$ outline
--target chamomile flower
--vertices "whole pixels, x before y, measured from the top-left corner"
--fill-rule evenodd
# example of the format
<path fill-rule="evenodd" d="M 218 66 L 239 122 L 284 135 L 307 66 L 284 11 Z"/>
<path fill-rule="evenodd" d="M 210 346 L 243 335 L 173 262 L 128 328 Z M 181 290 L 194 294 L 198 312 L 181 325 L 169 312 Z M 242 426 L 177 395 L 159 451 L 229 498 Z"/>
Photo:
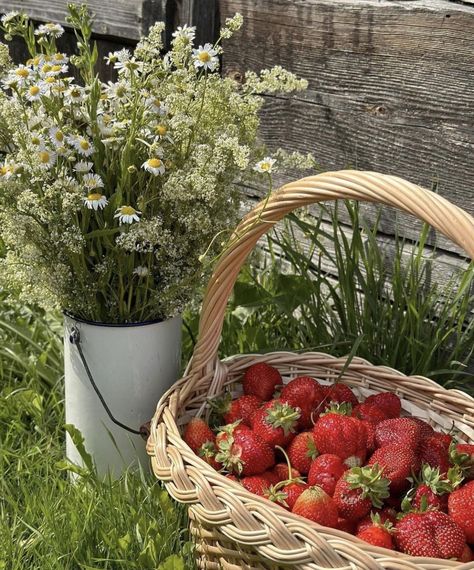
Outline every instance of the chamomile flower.
<path fill-rule="evenodd" d="M 99 175 L 90 173 L 88 173 L 83 176 L 82 182 L 83 184 L 87 189 L 88 190 L 93 190 L 95 189 L 104 187 L 104 183 Z"/>
<path fill-rule="evenodd" d="M 41 80 L 38 85 L 40 86 L 44 95 L 50 95 L 53 90 L 57 89 L 59 84 L 56 78 L 52 76 L 48 76 Z"/>
<path fill-rule="evenodd" d="M 110 65 L 115 63 L 118 59 L 117 55 L 115 54 L 118 52 L 109 52 L 107 56 L 104 56 L 104 59 L 107 65 Z"/>
<path fill-rule="evenodd" d="M 2 85 L 4 89 L 14 89 L 18 87 L 19 83 L 18 78 L 10 73 L 10 74 L 1 80 Z"/>
<path fill-rule="evenodd" d="M 202 68 L 206 70 L 214 71 L 218 65 L 219 61 L 217 56 L 217 52 L 210 43 L 206 43 L 203 47 L 202 45 L 197 49 L 193 49 L 193 55 L 194 65 L 197 69 Z"/>
<path fill-rule="evenodd" d="M 165 167 L 163 162 L 160 158 L 154 157 L 149 159 L 142 164 L 142 168 L 156 176 L 159 175 L 163 175 L 165 172 Z"/>
<path fill-rule="evenodd" d="M 144 277 L 148 276 L 150 272 L 147 266 L 138 266 L 133 270 L 133 274 L 138 276 L 139 277 Z"/>
<path fill-rule="evenodd" d="M 102 194 L 97 192 L 92 192 L 87 195 L 87 197 L 83 198 L 84 205 L 89 209 L 92 209 L 96 211 L 104 209 L 108 203 L 108 199 Z"/>
<path fill-rule="evenodd" d="M 54 38 L 58 38 L 62 36 L 64 32 L 64 28 L 60 25 L 56 23 L 47 23 L 39 26 L 35 31 L 35 35 L 42 36 L 50 36 Z"/>
<path fill-rule="evenodd" d="M 65 91 L 65 97 L 68 102 L 79 102 L 83 100 L 84 98 L 84 89 L 80 86 L 73 84 Z"/>
<path fill-rule="evenodd" d="M 43 150 L 45 147 L 45 142 L 44 137 L 40 134 L 36 132 L 31 132 L 30 135 L 30 140 L 31 144 L 39 150 Z"/>
<path fill-rule="evenodd" d="M 123 61 L 117 61 L 114 65 L 114 69 L 117 69 L 120 75 L 124 74 L 128 72 L 142 71 L 143 67 L 143 62 L 137 61 L 135 57 L 131 57 L 130 59 Z"/>
<path fill-rule="evenodd" d="M 48 149 L 44 148 L 38 152 L 38 158 L 41 168 L 48 168 L 52 166 L 56 162 L 57 154 L 54 152 Z"/>
<path fill-rule="evenodd" d="M 70 145 L 74 147 L 81 155 L 87 157 L 93 154 L 95 149 L 90 141 L 86 137 L 78 136 L 76 137 L 69 137 L 68 141 Z"/>
<path fill-rule="evenodd" d="M 152 126 L 151 127 L 151 135 L 155 137 L 159 141 L 166 140 L 172 143 L 173 139 L 170 137 L 169 132 L 168 126 L 162 123 L 158 123 Z"/>
<path fill-rule="evenodd" d="M 52 65 L 64 65 L 68 63 L 69 59 L 67 55 L 63 53 L 58 52 L 52 56 L 52 60 L 51 61 Z"/>
<path fill-rule="evenodd" d="M 255 171 L 259 173 L 266 173 L 270 174 L 273 170 L 273 166 L 276 162 L 276 160 L 270 157 L 265 157 L 265 158 L 258 162 L 256 164 L 253 169 Z"/>
<path fill-rule="evenodd" d="M 64 64 L 45 64 L 40 72 L 44 75 L 49 77 L 53 77 L 57 76 L 61 74 L 67 73 L 68 69 L 68 66 Z M 43 73 L 43 69 L 47 69 L 44 71 Z"/>
<path fill-rule="evenodd" d="M 74 166 L 74 170 L 79 173 L 88 173 L 91 169 L 93 167 L 93 163 L 91 162 L 79 161 Z"/>
<path fill-rule="evenodd" d="M 114 83 L 109 80 L 106 90 L 109 99 L 116 99 L 122 101 L 126 99 L 129 93 L 129 90 L 126 83 L 120 81 Z"/>
<path fill-rule="evenodd" d="M 194 39 L 196 30 L 196 26 L 189 26 L 186 24 L 183 26 L 178 26 L 178 28 L 172 33 L 172 37 L 176 39 L 179 38 L 183 38 L 189 41 L 190 42 Z"/>
<path fill-rule="evenodd" d="M 32 73 L 30 68 L 26 67 L 26 66 L 22 64 L 16 68 L 11 71 L 11 73 L 17 80 L 17 84 L 21 85 L 25 84 L 30 78 Z"/>
<path fill-rule="evenodd" d="M 9 12 L 4 14 L 1 18 L 1 22 L 4 26 L 8 24 L 18 16 L 19 16 L 19 12 L 15 11 L 11 11 Z"/>
<path fill-rule="evenodd" d="M 43 93 L 41 87 L 38 85 L 34 84 L 29 87 L 26 92 L 26 96 L 27 100 L 31 102 L 36 101 L 40 99 Z"/>
<path fill-rule="evenodd" d="M 7 180 L 13 175 L 14 171 L 14 167 L 12 167 L 12 165 L 5 163 L 4 164 L 0 166 L 0 179 Z"/>
<path fill-rule="evenodd" d="M 56 147 L 63 146 L 66 140 L 66 136 L 64 134 L 58 127 L 54 126 L 49 129 L 48 133 L 51 140 Z"/>
<path fill-rule="evenodd" d="M 167 106 L 163 103 L 163 101 L 156 97 L 149 97 L 146 101 L 149 108 L 153 111 L 157 113 L 161 116 L 163 116 L 167 114 L 168 110 Z"/>
<path fill-rule="evenodd" d="M 105 114 L 97 117 L 97 125 L 99 129 L 100 133 L 103 137 L 107 137 L 113 134 L 114 130 L 112 116 Z"/>
<path fill-rule="evenodd" d="M 119 208 L 115 212 L 114 218 L 118 218 L 120 225 L 124 223 L 131 224 L 139 221 L 139 216 L 142 213 L 131 206 L 123 206 Z"/>

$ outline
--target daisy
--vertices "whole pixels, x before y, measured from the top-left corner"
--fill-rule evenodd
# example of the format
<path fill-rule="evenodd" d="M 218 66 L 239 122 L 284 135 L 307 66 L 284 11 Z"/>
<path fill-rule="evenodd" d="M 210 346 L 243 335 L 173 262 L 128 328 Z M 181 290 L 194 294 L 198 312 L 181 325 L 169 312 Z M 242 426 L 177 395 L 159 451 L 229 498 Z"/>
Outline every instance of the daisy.
<path fill-rule="evenodd" d="M 153 135 L 159 140 L 166 140 L 172 143 L 174 141 L 173 140 L 168 133 L 168 127 L 165 125 L 160 123 L 153 126 L 152 127 L 152 135 Z"/>
<path fill-rule="evenodd" d="M 69 137 L 68 141 L 70 145 L 74 147 L 81 155 L 87 157 L 93 154 L 95 150 L 92 144 L 84 137 L 79 136 L 77 137 Z"/>
<path fill-rule="evenodd" d="M 30 140 L 31 144 L 37 148 L 39 150 L 43 150 L 45 147 L 45 142 L 43 136 L 38 133 L 34 132 L 33 131 L 30 135 Z"/>
<path fill-rule="evenodd" d="M 19 17 L 19 12 L 15 11 L 11 11 L 9 12 L 4 14 L 1 18 L 1 23 L 4 25 L 8 24 L 10 22 L 16 18 L 18 15 Z"/>
<path fill-rule="evenodd" d="M 56 78 L 52 76 L 48 76 L 39 82 L 40 89 L 41 88 L 44 95 L 50 95 L 50 94 L 53 90 L 57 89 L 59 85 Z"/>
<path fill-rule="evenodd" d="M 128 71 L 132 72 L 133 71 L 141 71 L 143 68 L 143 63 L 136 60 L 137 59 L 133 57 L 124 61 L 117 61 L 114 65 L 114 69 L 117 69 L 119 74 L 123 74 Z"/>
<path fill-rule="evenodd" d="M 118 218 L 120 225 L 123 223 L 132 224 L 134 221 L 139 222 L 139 215 L 141 215 L 141 212 L 136 210 L 130 206 L 122 206 L 116 210 L 116 215 L 115 213 L 114 218 Z"/>
<path fill-rule="evenodd" d="M 66 99 L 70 102 L 75 101 L 73 102 L 82 101 L 84 97 L 84 92 L 83 88 L 77 85 L 72 85 L 66 90 L 65 95 Z"/>
<path fill-rule="evenodd" d="M 6 162 L 5 164 L 0 166 L 0 179 L 3 179 L 8 180 L 12 175 L 14 170 L 10 164 L 9 166 Z"/>
<path fill-rule="evenodd" d="M 63 132 L 58 128 L 54 126 L 49 129 L 49 136 L 51 140 L 56 147 L 63 146 L 65 142 L 66 138 Z"/>
<path fill-rule="evenodd" d="M 19 83 L 18 78 L 10 73 L 9 75 L 1 80 L 2 85 L 4 89 L 14 89 L 17 87 Z"/>
<path fill-rule="evenodd" d="M 145 266 L 138 266 L 133 270 L 133 274 L 137 275 L 139 277 L 145 277 L 149 275 L 149 269 Z"/>
<path fill-rule="evenodd" d="M 194 40 L 196 28 L 195 26 L 189 26 L 186 24 L 183 26 L 178 26 L 178 27 L 175 32 L 172 33 L 172 37 L 175 38 L 184 38 L 190 41 Z"/>
<path fill-rule="evenodd" d="M 197 68 L 202 68 L 206 70 L 214 71 L 218 65 L 218 61 L 217 52 L 210 43 L 207 43 L 203 46 L 201 46 L 197 49 L 193 49 L 193 54 L 194 66 Z"/>
<path fill-rule="evenodd" d="M 80 161 L 75 164 L 74 169 L 76 172 L 81 173 L 86 173 L 90 171 L 94 163 L 90 162 Z"/>
<path fill-rule="evenodd" d="M 118 60 L 117 53 L 118 52 L 109 52 L 107 56 L 104 56 L 104 60 L 105 60 L 107 65 L 113 64 Z"/>
<path fill-rule="evenodd" d="M 122 100 L 126 99 L 128 94 L 128 90 L 127 85 L 123 82 L 118 82 L 114 83 L 109 80 L 107 88 L 107 94 L 110 99 Z"/>
<path fill-rule="evenodd" d="M 111 136 L 113 134 L 114 130 L 112 118 L 110 115 L 97 116 L 97 124 L 101 135 L 105 137 Z"/>
<path fill-rule="evenodd" d="M 64 65 L 68 63 L 69 59 L 67 55 L 63 53 L 57 53 L 52 56 L 51 64 L 56 65 Z"/>
<path fill-rule="evenodd" d="M 36 101 L 40 99 L 42 94 L 42 90 L 40 86 L 38 85 L 32 85 L 27 89 L 26 94 L 26 96 L 27 100 L 31 102 Z"/>
<path fill-rule="evenodd" d="M 168 111 L 168 109 L 159 98 L 151 97 L 146 100 L 148 105 L 153 111 L 157 112 L 160 116 L 165 116 Z"/>
<path fill-rule="evenodd" d="M 82 181 L 85 187 L 89 190 L 93 190 L 95 189 L 104 187 L 104 183 L 99 175 L 90 173 L 86 173 L 83 177 Z"/>
<path fill-rule="evenodd" d="M 265 157 L 264 159 L 260 161 L 254 166 L 253 170 L 260 173 L 266 173 L 270 174 L 273 170 L 273 166 L 276 162 L 276 160 L 270 157 Z"/>
<path fill-rule="evenodd" d="M 44 36 L 44 35 L 53 37 L 54 38 L 58 38 L 63 35 L 64 29 L 61 25 L 53 23 L 48 23 L 39 26 L 35 31 L 35 35 Z"/>
<path fill-rule="evenodd" d="M 31 70 L 27 67 L 22 64 L 18 67 L 11 71 L 11 74 L 16 78 L 19 85 L 22 85 L 30 78 L 31 74 Z"/>
<path fill-rule="evenodd" d="M 142 168 L 156 176 L 159 174 L 163 175 L 165 172 L 165 167 L 163 161 L 159 158 L 155 157 L 149 159 L 142 164 Z"/>
<path fill-rule="evenodd" d="M 57 154 L 54 152 L 47 149 L 43 149 L 38 152 L 38 157 L 40 164 L 41 168 L 48 168 L 54 164 L 56 160 Z"/>
<path fill-rule="evenodd" d="M 108 204 L 108 200 L 105 196 L 100 193 L 89 193 L 87 197 L 83 198 L 84 204 L 88 209 L 94 209 L 95 211 L 104 209 L 107 204 Z"/>

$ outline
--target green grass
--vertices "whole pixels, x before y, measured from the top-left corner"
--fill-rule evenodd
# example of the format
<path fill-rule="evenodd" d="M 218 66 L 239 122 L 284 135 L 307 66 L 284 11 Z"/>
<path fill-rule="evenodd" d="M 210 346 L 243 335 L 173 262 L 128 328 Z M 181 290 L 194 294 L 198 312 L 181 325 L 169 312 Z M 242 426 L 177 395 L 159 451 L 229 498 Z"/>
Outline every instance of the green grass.
<path fill-rule="evenodd" d="M 64 431 L 60 319 L 20 305 L 4 292 L 0 298 L 0 472 L 0 569 L 12 570 L 193 569 L 192 554 L 186 531 L 185 509 L 172 503 L 163 488 L 148 475 L 127 473 L 120 481 L 99 481 L 90 470 L 72 484 L 67 471 L 74 468 L 64 462 Z M 247 266 L 241 274 L 226 317 L 221 354 L 279 349 L 321 349 L 336 355 L 349 353 L 355 342 L 359 341 L 357 353 L 376 363 L 387 364 L 408 373 L 430 374 L 442 383 L 471 390 L 465 367 L 474 349 L 474 325 L 471 319 L 473 267 L 462 273 L 446 289 L 423 283 L 432 262 L 415 251 L 404 268 L 399 261 L 410 244 L 401 244 L 395 263 L 390 263 L 374 239 L 376 228 L 365 227 L 356 208 L 347 204 L 355 228 L 364 227 L 365 243 L 357 229 L 349 240 L 342 235 L 334 214 L 332 229 L 322 225 L 321 219 L 314 224 L 294 218 L 284 232 L 273 236 L 267 244 L 273 256 L 258 268 Z M 190 356 L 198 319 L 196 313 L 186 313 L 188 327 L 184 339 L 184 359 Z M 339 268 L 338 283 L 320 269 L 330 260 Z M 312 256 L 302 250 L 296 237 L 297 230 L 304 233 Z M 276 249 L 283 248 L 290 264 L 284 272 Z"/>

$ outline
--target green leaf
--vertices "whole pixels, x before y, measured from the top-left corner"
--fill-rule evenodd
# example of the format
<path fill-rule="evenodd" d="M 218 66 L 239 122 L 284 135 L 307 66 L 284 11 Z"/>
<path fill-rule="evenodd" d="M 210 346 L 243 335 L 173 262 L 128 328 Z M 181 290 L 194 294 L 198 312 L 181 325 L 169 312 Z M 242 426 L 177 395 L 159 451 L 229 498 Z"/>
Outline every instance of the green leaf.
<path fill-rule="evenodd" d="M 157 570 L 183 570 L 185 569 L 183 557 L 173 554 L 167 558 L 164 562 L 159 565 Z"/>
<path fill-rule="evenodd" d="M 86 450 L 84 443 L 84 438 L 81 433 L 74 425 L 70 424 L 65 424 L 64 428 L 71 438 L 81 457 L 85 465 L 91 474 L 95 473 L 95 469 L 92 457 Z"/>

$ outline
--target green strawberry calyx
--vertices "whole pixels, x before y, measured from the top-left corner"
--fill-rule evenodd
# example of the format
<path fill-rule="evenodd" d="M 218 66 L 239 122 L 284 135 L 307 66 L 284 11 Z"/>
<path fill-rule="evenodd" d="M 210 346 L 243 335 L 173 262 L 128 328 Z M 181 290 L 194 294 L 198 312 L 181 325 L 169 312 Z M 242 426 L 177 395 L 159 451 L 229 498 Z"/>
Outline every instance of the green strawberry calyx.
<path fill-rule="evenodd" d="M 283 505 L 288 508 L 289 506 L 287 502 L 288 495 L 286 492 L 282 491 L 282 487 L 279 487 L 280 483 L 275 486 L 269 486 L 268 494 L 266 498 L 270 500 L 279 504 Z M 287 482 L 284 484 L 288 484 Z"/>
<path fill-rule="evenodd" d="M 317 458 L 319 456 L 319 452 L 312 437 L 308 437 L 307 442 L 307 447 L 306 456 L 311 459 L 313 460 Z"/>
<path fill-rule="evenodd" d="M 383 506 L 383 499 L 390 497 L 389 488 L 390 481 L 383 476 L 383 470 L 377 463 L 371 466 L 359 467 L 353 467 L 346 473 L 345 478 L 351 489 L 361 489 L 361 497 L 370 499 L 374 507 L 379 508 Z"/>
<path fill-rule="evenodd" d="M 449 453 L 450 459 L 453 464 L 461 469 L 463 473 L 467 473 L 471 472 L 474 468 L 474 462 L 471 454 L 458 450 L 458 442 L 453 441 L 449 448 Z"/>
<path fill-rule="evenodd" d="M 373 525 L 384 529 L 391 534 L 394 532 L 394 528 L 393 523 L 389 520 L 385 520 L 387 521 L 383 522 L 381 520 L 380 514 L 378 513 L 371 512 L 370 517 Z"/>
<path fill-rule="evenodd" d="M 439 467 L 434 468 L 428 464 L 424 463 L 421 468 L 419 476 L 408 477 L 408 480 L 417 487 L 424 484 L 436 495 L 442 495 L 453 492 L 462 482 L 464 478 L 463 476 L 462 469 L 459 465 L 455 465 L 447 470 L 446 477 L 442 477 Z"/>
<path fill-rule="evenodd" d="M 199 449 L 199 456 L 205 458 L 214 458 L 217 450 L 214 442 L 208 441 L 201 445 Z"/>
<path fill-rule="evenodd" d="M 291 406 L 287 403 L 283 402 L 275 402 L 272 406 L 267 409 L 265 421 L 274 428 L 282 428 L 285 436 L 296 431 L 297 422 L 301 415 L 301 411 L 297 408 Z"/>
<path fill-rule="evenodd" d="M 351 416 L 352 412 L 352 404 L 349 402 L 342 402 L 342 403 L 331 401 L 325 408 L 323 413 L 320 414 L 323 416 L 329 414 L 338 414 L 340 415 Z"/>
<path fill-rule="evenodd" d="M 211 408 L 217 415 L 222 416 L 227 413 L 230 409 L 232 400 L 232 395 L 230 392 L 226 392 L 223 396 L 216 398 L 209 399 L 207 400 Z"/>

